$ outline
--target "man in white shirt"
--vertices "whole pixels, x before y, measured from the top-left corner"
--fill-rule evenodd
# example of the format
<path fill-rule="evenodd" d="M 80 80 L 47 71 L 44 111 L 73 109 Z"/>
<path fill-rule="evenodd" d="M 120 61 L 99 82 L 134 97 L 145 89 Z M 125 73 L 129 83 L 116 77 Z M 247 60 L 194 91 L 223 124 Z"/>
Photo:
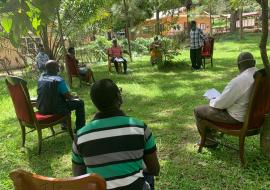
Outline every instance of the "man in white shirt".
<path fill-rule="evenodd" d="M 237 60 L 238 64 L 238 69 L 241 74 L 231 80 L 225 88 L 220 96 L 216 98 L 211 99 L 209 105 L 201 105 L 194 108 L 194 115 L 199 133 L 201 134 L 201 121 L 204 119 L 208 119 L 219 122 L 225 123 L 229 123 L 234 124 L 244 122 L 245 117 L 253 85 L 254 80 L 253 75 L 257 70 L 255 66 L 256 62 L 252 54 L 248 52 L 244 52 L 239 55 Z M 216 147 L 218 144 L 210 140 L 206 139 L 204 147 Z M 209 128 L 206 128 L 206 137 L 214 139 L 212 132 Z M 200 141 L 197 143 L 200 144 Z"/>

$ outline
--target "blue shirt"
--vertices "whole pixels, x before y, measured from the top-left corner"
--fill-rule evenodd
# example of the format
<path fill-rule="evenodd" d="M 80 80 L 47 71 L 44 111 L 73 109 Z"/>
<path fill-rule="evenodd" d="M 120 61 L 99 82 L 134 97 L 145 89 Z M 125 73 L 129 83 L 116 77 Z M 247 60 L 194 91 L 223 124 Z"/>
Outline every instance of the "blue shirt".
<path fill-rule="evenodd" d="M 66 82 L 63 80 L 58 84 L 57 91 L 57 92 L 61 94 L 65 94 L 66 92 L 70 90 L 67 86 Z"/>

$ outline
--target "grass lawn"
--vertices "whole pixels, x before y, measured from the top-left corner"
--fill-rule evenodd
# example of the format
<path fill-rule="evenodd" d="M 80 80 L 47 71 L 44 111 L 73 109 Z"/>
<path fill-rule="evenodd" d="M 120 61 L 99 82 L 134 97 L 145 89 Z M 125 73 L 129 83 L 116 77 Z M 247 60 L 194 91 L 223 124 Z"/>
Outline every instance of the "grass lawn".
<path fill-rule="evenodd" d="M 213 58 L 214 68 L 207 64 L 204 72 L 194 72 L 190 69 L 189 50 L 182 51 L 173 67 L 169 69 L 152 68 L 148 57 L 142 57 L 128 63 L 128 68 L 134 70 L 126 75 L 109 74 L 106 63 L 91 66 L 96 79 L 109 78 L 116 82 L 118 86 L 123 88 L 122 96 L 124 101 L 122 110 L 128 115 L 144 121 L 152 130 L 158 149 L 157 153 L 161 167 L 160 176 L 156 178 L 156 189 L 163 190 L 169 189 L 173 190 L 178 189 L 270 189 L 270 168 L 269 159 L 262 152 L 259 145 L 259 136 L 248 137 L 245 142 L 245 153 L 248 169 L 242 169 L 238 152 L 220 145 L 214 149 L 203 148 L 202 153 L 197 153 L 198 146 L 193 146 L 200 138 L 195 125 L 193 110 L 195 106 L 210 103 L 201 96 L 208 90 L 215 87 L 220 93 L 232 78 L 239 74 L 236 64 L 238 55 L 242 52 L 248 51 L 252 53 L 257 61 L 257 68 L 263 68 L 259 50 L 260 34 L 245 34 L 245 41 L 226 41 L 222 40 L 215 42 L 214 59 Z M 37 157 L 37 136 L 35 132 L 26 136 L 25 148 L 20 148 L 21 140 L 21 130 L 14 111 L 13 105 L 3 78 L 0 78 L 0 85 L 1 120 L 0 127 L 1 131 L 0 136 L 0 190 L 8 190 L 14 188 L 8 174 L 13 169 L 21 169 L 44 176 L 61 178 L 72 176 L 71 165 L 71 151 L 72 141 L 68 133 L 43 141 L 41 155 Z M 83 84 L 82 88 L 79 88 L 79 82 L 75 80 L 71 94 L 77 94 L 85 101 L 86 121 L 90 122 L 97 110 L 92 103 L 89 96 L 90 87 Z M 28 88 L 32 97 L 36 97 L 37 78 L 23 76 L 28 82 Z M 239 140 L 233 136 L 216 137 L 221 141 L 237 146 Z M 50 134 L 50 130 L 44 130 L 44 136 Z M 72 119 L 74 128 L 75 115 L 73 112 Z M 198 162 L 203 162 L 207 164 L 203 166 Z M 56 130 L 60 130 L 60 126 L 56 126 Z"/>

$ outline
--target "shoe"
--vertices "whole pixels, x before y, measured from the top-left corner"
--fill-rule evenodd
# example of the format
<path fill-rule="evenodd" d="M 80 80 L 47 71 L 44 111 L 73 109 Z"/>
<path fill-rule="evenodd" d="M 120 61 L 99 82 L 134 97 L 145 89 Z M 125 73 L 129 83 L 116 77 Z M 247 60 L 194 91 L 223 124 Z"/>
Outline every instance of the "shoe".
<path fill-rule="evenodd" d="M 93 84 L 91 83 L 85 83 L 89 86 L 91 86 Z"/>
<path fill-rule="evenodd" d="M 203 147 L 214 148 L 218 146 L 218 143 L 211 144 L 207 144 L 206 141 L 203 146 Z M 199 145 L 200 147 L 201 141 L 200 139 L 197 143 L 197 145 Z"/>
<path fill-rule="evenodd" d="M 198 69 L 195 71 L 199 72 L 203 70 L 202 69 Z"/>
<path fill-rule="evenodd" d="M 61 126 L 61 130 L 67 130 L 68 128 L 68 126 L 63 124 Z"/>

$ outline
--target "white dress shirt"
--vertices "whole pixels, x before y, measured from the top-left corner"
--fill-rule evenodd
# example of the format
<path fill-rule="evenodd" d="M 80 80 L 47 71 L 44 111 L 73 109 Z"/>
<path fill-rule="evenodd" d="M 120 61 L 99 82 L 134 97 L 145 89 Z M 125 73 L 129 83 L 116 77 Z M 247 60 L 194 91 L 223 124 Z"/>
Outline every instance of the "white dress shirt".
<path fill-rule="evenodd" d="M 215 108 L 222 109 L 227 109 L 228 112 L 232 117 L 241 122 L 244 122 L 245 117 L 251 93 L 254 80 L 253 75 L 257 70 L 256 66 L 251 68 L 247 69 L 239 75 L 231 80 L 227 86 L 225 88 L 222 93 L 218 98 L 210 100 L 210 106 Z"/>

